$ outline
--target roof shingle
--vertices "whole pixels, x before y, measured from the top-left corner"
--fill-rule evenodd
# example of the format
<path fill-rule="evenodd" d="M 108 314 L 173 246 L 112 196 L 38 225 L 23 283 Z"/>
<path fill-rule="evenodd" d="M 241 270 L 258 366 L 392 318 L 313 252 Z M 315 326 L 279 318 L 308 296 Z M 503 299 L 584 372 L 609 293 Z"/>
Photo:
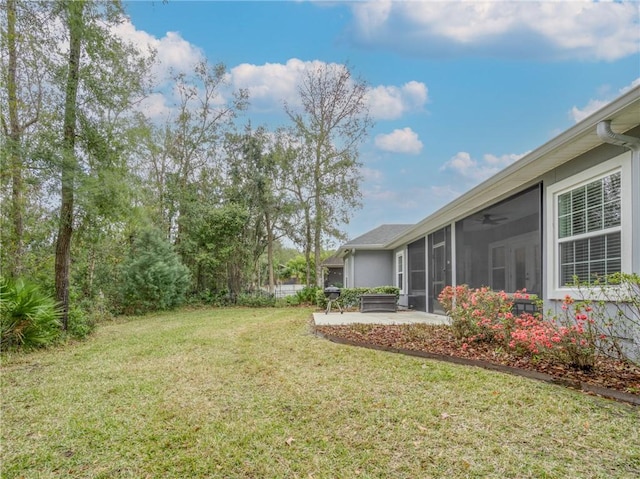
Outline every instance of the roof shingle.
<path fill-rule="evenodd" d="M 368 232 L 349 241 L 343 245 L 343 247 L 366 246 L 381 246 L 387 243 L 414 225 L 412 224 L 384 224 Z"/>

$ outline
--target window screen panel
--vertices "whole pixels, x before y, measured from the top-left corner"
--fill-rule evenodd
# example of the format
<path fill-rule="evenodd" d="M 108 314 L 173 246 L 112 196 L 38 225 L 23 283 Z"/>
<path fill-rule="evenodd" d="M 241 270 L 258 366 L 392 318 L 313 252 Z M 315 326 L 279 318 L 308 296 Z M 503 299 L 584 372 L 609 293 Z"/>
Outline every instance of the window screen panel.
<path fill-rule="evenodd" d="M 558 196 L 558 238 L 564 238 L 600 230 L 621 225 L 620 204 L 621 185 L 620 172 L 608 176 L 562 194 Z"/>
<path fill-rule="evenodd" d="M 478 211 L 456 223 L 456 276 L 457 284 L 466 284 L 474 288 L 488 286 L 495 290 L 503 290 L 511 294 L 524 286 L 531 293 L 540 295 L 542 291 L 540 222 L 541 216 L 541 185 L 536 185 L 505 200 Z M 571 194 L 561 199 L 560 207 L 566 216 L 565 223 L 569 234 L 571 230 Z"/>
<path fill-rule="evenodd" d="M 621 271 L 621 232 L 617 232 L 574 241 L 565 241 L 560 244 L 560 285 L 566 285 L 573 284 L 575 275 L 580 282 L 591 284 L 596 280 L 600 280 L 606 275 Z"/>
<path fill-rule="evenodd" d="M 591 261 L 604 260 L 606 257 L 606 236 L 599 236 L 593 238 L 590 242 L 589 257 Z"/>
<path fill-rule="evenodd" d="M 571 195 L 572 221 L 571 220 L 572 235 L 582 234 L 586 232 L 586 199 L 585 188 L 583 187 L 572 191 Z"/>

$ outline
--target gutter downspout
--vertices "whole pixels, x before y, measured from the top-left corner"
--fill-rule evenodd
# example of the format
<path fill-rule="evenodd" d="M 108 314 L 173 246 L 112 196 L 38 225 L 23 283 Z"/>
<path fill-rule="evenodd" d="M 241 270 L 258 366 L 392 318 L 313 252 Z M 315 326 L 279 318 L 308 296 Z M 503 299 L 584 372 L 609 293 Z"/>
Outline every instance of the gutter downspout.
<path fill-rule="evenodd" d="M 624 147 L 632 151 L 631 168 L 631 178 L 632 186 L 631 190 L 632 200 L 632 215 L 632 253 L 631 264 L 633 273 L 640 274 L 640 222 L 638 219 L 640 216 L 640 138 L 616 133 L 611 130 L 611 120 L 603 120 L 598 123 L 596 129 L 598 137 L 607 143 Z"/>
<path fill-rule="evenodd" d="M 351 252 L 351 256 L 352 260 L 350 265 L 351 275 L 351 287 L 355 288 L 356 287 L 355 268 L 355 259 L 356 249 L 352 248 Z"/>

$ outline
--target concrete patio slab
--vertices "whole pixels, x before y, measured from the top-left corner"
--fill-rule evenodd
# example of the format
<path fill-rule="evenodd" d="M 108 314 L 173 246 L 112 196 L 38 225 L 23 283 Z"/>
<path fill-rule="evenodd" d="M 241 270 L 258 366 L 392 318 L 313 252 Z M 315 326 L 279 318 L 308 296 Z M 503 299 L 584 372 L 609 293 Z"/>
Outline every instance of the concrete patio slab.
<path fill-rule="evenodd" d="M 368 313 L 354 312 L 346 312 L 342 314 L 337 311 L 326 314 L 322 312 L 313 313 L 314 322 L 316 326 L 330 325 L 369 324 L 394 325 L 419 323 L 437 325 L 446 325 L 450 324 L 449 318 L 445 316 L 416 311 L 382 312 L 372 312 Z"/>

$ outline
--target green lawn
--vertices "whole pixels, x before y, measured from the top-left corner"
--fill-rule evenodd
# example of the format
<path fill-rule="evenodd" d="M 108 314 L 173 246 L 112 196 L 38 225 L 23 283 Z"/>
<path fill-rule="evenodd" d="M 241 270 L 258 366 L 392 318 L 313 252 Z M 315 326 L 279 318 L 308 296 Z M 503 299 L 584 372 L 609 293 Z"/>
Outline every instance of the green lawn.
<path fill-rule="evenodd" d="M 102 326 L 89 341 L 54 350 L 2 357 L 1 478 L 50 478 L 55 477 L 120 478 L 460 478 L 474 477 L 627 478 L 640 476 L 640 409 L 559 387 L 486 370 L 334 344 L 310 334 L 310 309 L 219 309 L 160 314 Z"/>

